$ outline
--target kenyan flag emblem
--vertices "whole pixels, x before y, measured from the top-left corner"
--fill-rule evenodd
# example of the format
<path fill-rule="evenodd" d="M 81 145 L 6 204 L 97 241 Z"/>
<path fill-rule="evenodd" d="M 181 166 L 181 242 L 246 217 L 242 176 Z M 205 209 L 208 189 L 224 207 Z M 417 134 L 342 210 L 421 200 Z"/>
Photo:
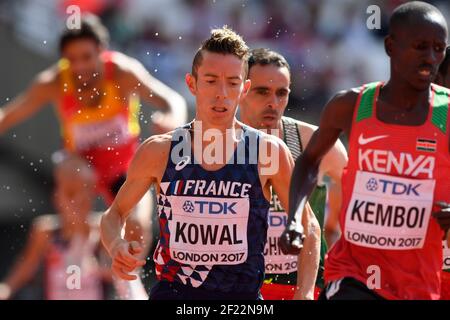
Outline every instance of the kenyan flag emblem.
<path fill-rule="evenodd" d="M 416 142 L 416 149 L 417 151 L 436 152 L 437 142 L 436 140 L 424 139 L 419 138 Z"/>

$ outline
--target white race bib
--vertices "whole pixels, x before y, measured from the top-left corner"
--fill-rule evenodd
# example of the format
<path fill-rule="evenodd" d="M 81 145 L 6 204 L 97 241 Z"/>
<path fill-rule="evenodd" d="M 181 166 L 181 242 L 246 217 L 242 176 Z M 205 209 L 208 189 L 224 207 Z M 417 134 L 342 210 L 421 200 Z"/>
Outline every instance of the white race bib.
<path fill-rule="evenodd" d="M 85 150 L 94 147 L 113 147 L 127 143 L 130 138 L 127 119 L 122 115 L 117 115 L 116 117 L 103 121 L 91 123 L 75 124 L 73 127 L 74 138 L 77 150 Z"/>
<path fill-rule="evenodd" d="M 443 242 L 443 269 L 445 270 L 450 269 L 450 249 L 447 245 L 447 241 L 445 239 Z"/>
<path fill-rule="evenodd" d="M 287 216 L 286 212 L 269 212 L 269 224 L 267 242 L 264 250 L 265 260 L 265 272 L 268 274 L 288 274 L 297 271 L 297 256 L 293 255 L 284 255 L 278 245 L 278 240 L 286 226 Z"/>
<path fill-rule="evenodd" d="M 249 212 L 249 198 L 225 198 L 181 196 L 168 196 L 172 209 L 172 216 L 168 221 L 170 233 L 170 254 L 172 259 L 184 264 L 195 265 L 234 265 L 244 263 L 247 259 L 248 254 L 247 231 Z"/>
<path fill-rule="evenodd" d="M 418 249 L 423 247 L 432 209 L 435 180 L 411 179 L 369 172 L 357 171 L 352 196 L 347 209 L 344 235 L 346 240 L 354 244 L 366 247 L 391 250 L 401 250 Z"/>

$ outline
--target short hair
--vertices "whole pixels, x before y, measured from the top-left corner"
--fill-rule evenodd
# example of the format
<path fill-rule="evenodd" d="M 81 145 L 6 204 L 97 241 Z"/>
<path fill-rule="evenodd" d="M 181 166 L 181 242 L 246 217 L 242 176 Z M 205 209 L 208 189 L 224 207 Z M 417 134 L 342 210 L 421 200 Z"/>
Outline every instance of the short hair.
<path fill-rule="evenodd" d="M 409 26 L 412 24 L 416 23 L 418 19 L 426 20 L 430 15 L 434 14 L 440 16 L 447 27 L 446 20 L 439 9 L 432 5 L 421 1 L 411 1 L 413 2 L 408 2 L 397 7 L 393 12 L 390 18 L 389 23 L 389 34 L 393 34 L 397 28 L 402 27 Z"/>
<path fill-rule="evenodd" d="M 244 61 L 245 71 L 245 75 L 247 75 L 248 69 L 247 62 L 249 53 L 249 49 L 242 37 L 226 26 L 221 27 L 223 28 L 215 29 L 211 30 L 211 36 L 203 42 L 201 46 L 197 51 L 194 57 L 192 67 L 192 75 L 197 78 L 197 71 L 202 62 L 203 57 L 202 56 L 203 51 L 224 54 L 231 54 L 235 56 Z"/>
<path fill-rule="evenodd" d="M 445 51 L 445 57 L 441 64 L 440 64 L 438 72 L 442 75 L 441 76 L 445 77 L 447 76 L 448 68 L 450 64 L 450 46 L 448 46 Z"/>
<path fill-rule="evenodd" d="M 101 23 L 100 19 L 96 16 L 91 14 L 87 14 L 82 16 L 80 26 L 80 28 L 76 28 L 72 29 L 66 28 L 60 37 L 59 44 L 59 49 L 61 53 L 64 50 L 65 46 L 72 41 L 82 39 L 90 39 L 94 41 L 97 45 L 101 45 L 107 48 L 109 41 L 109 33 L 105 26 Z"/>
<path fill-rule="evenodd" d="M 250 55 L 248 61 L 248 69 L 250 70 L 255 65 L 262 65 L 260 66 L 273 65 L 279 67 L 286 67 L 290 71 L 290 67 L 286 59 L 279 53 L 275 51 L 264 48 L 258 48 L 250 51 Z"/>

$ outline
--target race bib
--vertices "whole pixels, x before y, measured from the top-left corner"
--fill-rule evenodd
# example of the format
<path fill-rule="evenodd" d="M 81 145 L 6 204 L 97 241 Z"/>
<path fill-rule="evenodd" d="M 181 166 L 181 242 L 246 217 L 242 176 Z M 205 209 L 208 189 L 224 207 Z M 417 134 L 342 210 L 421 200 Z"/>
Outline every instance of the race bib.
<path fill-rule="evenodd" d="M 85 123 L 75 124 L 73 127 L 73 134 L 76 147 L 77 150 L 84 150 L 95 147 L 113 147 L 127 143 L 130 137 L 127 119 L 121 115 L 117 115 L 116 117 L 103 121 L 91 123 Z"/>
<path fill-rule="evenodd" d="M 234 265 L 244 263 L 247 259 L 248 254 L 247 231 L 249 212 L 249 198 L 224 198 L 180 196 L 168 196 L 172 209 L 172 217 L 168 220 L 170 235 L 170 254 L 172 259 L 184 264 L 195 265 Z"/>
<path fill-rule="evenodd" d="M 445 239 L 443 242 L 443 269 L 445 270 L 450 269 L 450 249 L 447 245 L 447 241 Z"/>
<path fill-rule="evenodd" d="M 284 255 L 278 245 L 278 240 L 287 225 L 287 213 L 283 211 L 279 212 L 274 211 L 270 211 L 268 224 L 269 224 L 267 240 L 264 251 L 265 261 L 265 272 L 268 274 L 288 274 L 297 271 L 297 256 L 293 255 Z"/>
<path fill-rule="evenodd" d="M 344 233 L 346 240 L 356 245 L 373 248 L 391 250 L 401 250 L 418 249 L 423 247 L 432 209 L 435 180 L 424 180 L 410 179 L 369 172 L 357 171 L 352 196 L 346 212 L 345 229 Z"/>

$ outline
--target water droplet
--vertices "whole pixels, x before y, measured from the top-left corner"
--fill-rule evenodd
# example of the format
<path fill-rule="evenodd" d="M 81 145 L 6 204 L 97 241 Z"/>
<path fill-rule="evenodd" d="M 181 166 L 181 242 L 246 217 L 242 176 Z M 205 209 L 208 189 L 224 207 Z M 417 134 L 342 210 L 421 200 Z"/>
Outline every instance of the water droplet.
<path fill-rule="evenodd" d="M 45 44 L 47 44 L 47 41 L 45 40 L 42 42 Z"/>

